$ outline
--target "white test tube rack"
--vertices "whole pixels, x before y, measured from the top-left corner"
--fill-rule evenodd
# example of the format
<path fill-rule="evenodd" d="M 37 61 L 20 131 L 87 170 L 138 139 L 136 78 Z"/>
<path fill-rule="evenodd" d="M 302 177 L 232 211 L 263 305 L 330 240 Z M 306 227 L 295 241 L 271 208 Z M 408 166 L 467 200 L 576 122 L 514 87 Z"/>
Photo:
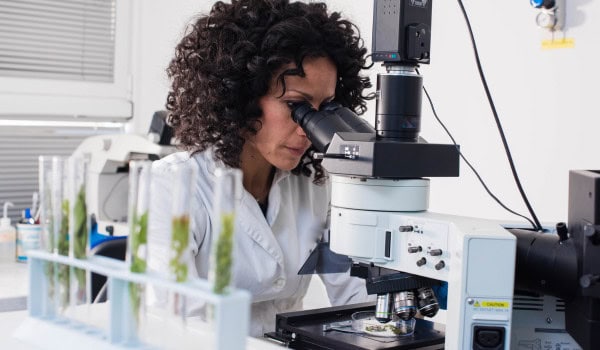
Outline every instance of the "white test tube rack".
<path fill-rule="evenodd" d="M 212 293 L 212 284 L 205 280 L 199 279 L 181 283 L 171 281 L 152 273 L 139 274 L 130 272 L 124 262 L 100 256 L 94 256 L 82 260 L 36 250 L 28 252 L 29 280 L 28 317 L 16 331 L 15 337 L 40 348 L 57 349 L 71 349 L 66 345 L 65 339 L 58 334 L 57 330 L 63 328 L 66 334 L 85 339 L 88 345 L 92 341 L 94 349 L 128 349 L 149 348 L 141 339 L 132 343 L 130 339 L 138 339 L 134 316 L 130 311 L 129 282 L 157 287 L 168 292 L 173 292 L 214 305 L 214 339 L 215 349 L 245 349 L 249 327 L 251 295 L 243 290 L 232 289 L 225 296 Z M 48 309 L 48 288 L 44 265 L 49 262 L 63 264 L 107 276 L 109 307 L 108 324 L 106 328 L 95 329 L 91 326 L 75 327 L 63 318 L 55 315 L 46 315 L 44 311 Z M 79 350 L 85 344 L 74 342 Z"/>

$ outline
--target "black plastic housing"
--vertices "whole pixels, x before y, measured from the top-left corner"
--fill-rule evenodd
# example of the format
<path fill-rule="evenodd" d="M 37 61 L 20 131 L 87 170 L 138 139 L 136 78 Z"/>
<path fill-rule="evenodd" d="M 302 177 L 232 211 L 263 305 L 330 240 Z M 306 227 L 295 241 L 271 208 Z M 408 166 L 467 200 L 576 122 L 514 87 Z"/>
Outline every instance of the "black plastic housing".
<path fill-rule="evenodd" d="M 600 275 L 600 246 L 594 236 L 600 235 L 600 170 L 579 170 L 570 172 L 569 179 L 569 217 L 568 221 L 569 231 L 574 242 L 578 258 L 579 277 Z M 565 317 L 566 329 L 584 350 L 600 349 L 600 283 L 593 283 L 587 287 L 578 285 L 577 297 L 565 303 Z"/>
<path fill-rule="evenodd" d="M 374 0 L 373 32 L 372 60 L 392 63 L 413 64 L 428 64 L 430 60 L 430 53 L 432 6 L 432 0 Z"/>

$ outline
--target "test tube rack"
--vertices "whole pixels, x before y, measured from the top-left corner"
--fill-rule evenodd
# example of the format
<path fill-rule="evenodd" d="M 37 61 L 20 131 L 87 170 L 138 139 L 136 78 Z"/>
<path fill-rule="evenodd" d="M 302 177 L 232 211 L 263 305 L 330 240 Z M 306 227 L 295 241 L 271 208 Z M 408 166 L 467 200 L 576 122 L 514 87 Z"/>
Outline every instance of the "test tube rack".
<path fill-rule="evenodd" d="M 83 260 L 36 250 L 28 252 L 29 282 L 28 317 L 19 327 L 15 333 L 15 337 L 40 348 L 55 349 L 70 349 L 64 339 L 68 336 L 79 350 L 84 345 L 96 349 L 129 349 L 150 348 L 142 339 L 131 343 L 131 339 L 138 339 L 134 316 L 130 311 L 129 283 L 136 283 L 159 288 L 163 290 L 206 302 L 213 305 L 214 344 L 216 349 L 245 349 L 249 329 L 251 296 L 247 291 L 231 288 L 224 296 L 212 293 L 212 284 L 202 279 L 191 280 L 184 283 L 177 283 L 151 272 L 140 274 L 130 272 L 125 262 L 100 256 L 93 256 Z M 46 263 L 58 263 L 105 275 L 108 282 L 108 325 L 104 328 L 77 327 L 61 316 L 48 315 L 48 284 L 45 274 Z M 85 343 L 73 341 L 78 338 Z"/>

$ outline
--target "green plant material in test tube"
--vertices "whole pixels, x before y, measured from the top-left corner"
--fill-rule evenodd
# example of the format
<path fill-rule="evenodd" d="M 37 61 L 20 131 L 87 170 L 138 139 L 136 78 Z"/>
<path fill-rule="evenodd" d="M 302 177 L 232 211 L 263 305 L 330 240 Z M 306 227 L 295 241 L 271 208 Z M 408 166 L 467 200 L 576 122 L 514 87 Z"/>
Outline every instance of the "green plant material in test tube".
<path fill-rule="evenodd" d="M 62 217 L 58 234 L 58 239 L 57 246 L 58 254 L 65 256 L 68 256 L 69 250 L 69 238 L 68 234 L 69 228 L 69 201 L 65 199 L 61 204 L 61 211 Z M 69 304 L 69 292 L 70 282 L 69 265 L 58 265 L 58 276 L 59 290 L 61 290 L 60 303 L 61 307 L 64 308 Z"/>
<path fill-rule="evenodd" d="M 147 245 L 147 228 L 148 214 L 147 212 L 138 217 L 134 217 L 133 231 L 130 235 L 131 253 L 131 262 L 130 271 L 132 272 L 141 273 L 146 272 L 147 262 L 144 256 L 141 256 L 140 247 Z"/>
<path fill-rule="evenodd" d="M 74 218 L 74 242 L 73 253 L 75 258 L 81 259 L 86 258 L 86 248 L 88 243 L 87 220 L 87 210 L 85 200 L 85 186 L 82 185 L 79 189 L 73 210 Z M 85 281 L 86 271 L 83 269 L 75 268 L 74 272 L 80 289 L 85 290 Z"/>
<path fill-rule="evenodd" d="M 146 271 L 147 263 L 145 257 L 141 255 L 140 248 L 141 247 L 147 244 L 147 227 L 148 213 L 146 212 L 140 216 L 132 218 L 133 222 L 132 231 L 129 236 L 131 253 L 131 260 L 130 271 L 136 273 L 142 273 Z M 134 283 L 129 283 L 129 291 L 133 314 L 138 325 L 139 325 L 139 311 L 141 307 L 143 288 L 140 284 Z"/>
<path fill-rule="evenodd" d="M 183 216 L 173 217 L 172 222 L 172 231 L 171 248 L 173 255 L 169 264 L 171 271 L 175 276 L 176 282 L 183 282 L 187 280 L 188 274 L 188 266 L 184 256 L 189 244 L 189 217 L 185 215 Z"/>
<path fill-rule="evenodd" d="M 216 246 L 215 261 L 216 261 L 215 272 L 215 280 L 213 290 L 214 293 L 219 294 L 224 294 L 226 286 L 229 286 L 231 279 L 233 241 L 234 225 L 234 214 L 230 213 L 221 215 L 221 229 Z"/>
<path fill-rule="evenodd" d="M 88 241 L 87 226 L 87 210 L 85 200 L 85 191 L 84 186 L 81 186 L 78 192 L 74 207 L 74 231 L 75 235 L 74 250 L 74 257 L 80 259 L 86 257 L 86 249 Z"/>

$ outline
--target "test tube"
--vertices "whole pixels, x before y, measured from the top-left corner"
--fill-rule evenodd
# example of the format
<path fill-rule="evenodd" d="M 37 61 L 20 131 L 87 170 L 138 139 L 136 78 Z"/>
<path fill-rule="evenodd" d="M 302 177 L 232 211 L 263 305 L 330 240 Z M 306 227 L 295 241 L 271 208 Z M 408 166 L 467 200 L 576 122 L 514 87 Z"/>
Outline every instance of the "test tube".
<path fill-rule="evenodd" d="M 41 234 L 40 245 L 41 249 L 49 253 L 58 254 L 58 241 L 60 233 L 62 212 L 61 207 L 63 195 L 63 171 L 64 161 L 62 157 L 56 156 L 40 156 L 38 160 L 39 167 L 38 172 L 40 199 L 40 221 L 42 236 Z M 58 266 L 56 263 L 46 262 L 44 267 L 46 280 L 44 284 L 46 299 L 43 300 L 43 313 L 45 317 L 52 318 L 56 315 L 56 311 L 58 307 L 58 286 L 57 276 Z"/>
<path fill-rule="evenodd" d="M 86 259 L 89 252 L 89 219 L 87 211 L 86 190 L 87 173 L 89 161 L 88 157 L 82 156 L 73 156 L 68 159 L 68 181 L 69 205 L 69 257 L 77 259 Z M 89 315 L 89 310 L 75 307 L 78 305 L 87 304 L 91 298 L 91 288 L 87 285 L 90 281 L 88 270 L 72 267 L 71 272 L 70 291 L 71 289 L 70 302 L 74 313 L 72 316 L 75 318 L 81 317 L 81 321 L 86 322 Z"/>
<path fill-rule="evenodd" d="M 172 276 L 176 282 L 185 282 L 188 278 L 189 266 L 191 259 L 191 252 L 190 243 L 191 239 L 190 224 L 190 212 L 192 196 L 190 189 L 193 188 L 193 171 L 189 166 L 181 165 L 175 167 L 175 186 L 172 203 L 171 252 L 170 265 Z"/>
<path fill-rule="evenodd" d="M 210 266 L 208 278 L 213 284 L 213 292 L 217 294 L 224 294 L 232 282 L 233 276 L 232 276 L 235 222 L 235 215 L 242 191 L 242 174 L 241 170 L 232 168 L 216 168 L 215 175 L 216 186 L 213 204 L 213 217 L 215 221 L 213 228 L 213 232 L 210 262 Z"/>
<path fill-rule="evenodd" d="M 190 217 L 193 193 L 190 189 L 193 188 L 194 175 L 194 171 L 188 164 L 175 165 L 173 171 L 175 183 L 175 187 L 172 198 L 170 256 L 169 265 L 171 276 L 176 282 L 182 283 L 188 281 L 190 267 L 192 263 L 192 249 L 190 245 L 192 241 L 190 226 Z M 170 297 L 169 306 L 172 314 L 178 318 L 185 324 L 186 306 L 186 297 L 177 293 L 172 293 Z"/>
<path fill-rule="evenodd" d="M 67 182 L 68 182 L 67 169 L 68 160 L 61 158 L 54 158 L 52 166 L 52 173 L 53 171 L 52 181 L 54 185 L 52 204 L 53 207 L 52 212 L 53 221 L 56 229 L 54 238 L 55 240 L 55 247 L 54 252 L 59 255 L 65 256 L 69 256 L 69 227 L 70 207 Z M 57 288 L 55 301 L 57 311 L 63 316 L 70 305 L 70 266 L 62 264 L 55 265 L 56 283 Z"/>
<path fill-rule="evenodd" d="M 134 273 L 142 273 L 146 272 L 148 254 L 148 218 L 150 199 L 151 161 L 146 160 L 144 161 L 130 161 L 129 167 L 128 221 L 129 233 L 127 243 L 127 251 L 126 260 L 129 266 L 129 270 Z M 129 285 L 130 309 L 133 316 L 132 319 L 135 324 L 131 325 L 135 330 L 129 334 L 138 334 L 141 330 L 142 324 L 145 323 L 145 284 L 131 283 Z M 136 339 L 130 339 L 129 341 L 134 342 L 138 340 L 136 336 Z"/>

